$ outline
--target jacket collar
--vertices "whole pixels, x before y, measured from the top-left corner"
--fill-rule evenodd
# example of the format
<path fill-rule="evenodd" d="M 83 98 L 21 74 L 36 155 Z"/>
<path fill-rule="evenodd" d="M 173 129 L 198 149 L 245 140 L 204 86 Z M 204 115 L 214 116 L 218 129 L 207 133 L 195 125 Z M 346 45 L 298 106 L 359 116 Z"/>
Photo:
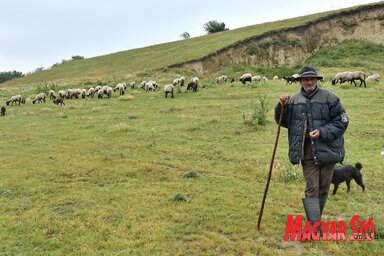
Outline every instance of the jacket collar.
<path fill-rule="evenodd" d="M 310 95 L 307 95 L 302 86 L 301 89 L 301 94 L 305 97 L 309 99 L 313 97 L 319 90 L 319 86 L 317 84 L 316 87 Z"/>

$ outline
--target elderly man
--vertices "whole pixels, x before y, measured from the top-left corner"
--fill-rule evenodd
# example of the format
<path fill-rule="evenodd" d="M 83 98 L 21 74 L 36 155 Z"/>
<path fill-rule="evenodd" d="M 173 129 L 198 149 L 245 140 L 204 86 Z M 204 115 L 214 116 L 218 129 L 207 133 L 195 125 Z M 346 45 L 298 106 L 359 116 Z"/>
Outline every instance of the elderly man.
<path fill-rule="evenodd" d="M 321 88 L 317 85 L 317 81 L 323 78 L 317 75 L 316 70 L 312 67 L 305 67 L 300 70 L 297 80 L 301 83 L 301 88 L 299 92 L 291 97 L 287 95 L 282 95 L 275 109 L 275 119 L 277 123 L 283 106 L 284 108 L 282 123 L 283 127 L 288 128 L 289 150 L 289 156 L 290 160 L 293 164 L 297 164 L 301 163 L 306 182 L 305 197 L 302 199 L 307 217 L 312 226 L 316 221 L 320 220 L 328 194 L 336 162 L 341 162 L 344 158 L 344 142 L 343 135 L 347 128 L 349 121 L 344 109 L 339 99 L 333 92 Z"/>

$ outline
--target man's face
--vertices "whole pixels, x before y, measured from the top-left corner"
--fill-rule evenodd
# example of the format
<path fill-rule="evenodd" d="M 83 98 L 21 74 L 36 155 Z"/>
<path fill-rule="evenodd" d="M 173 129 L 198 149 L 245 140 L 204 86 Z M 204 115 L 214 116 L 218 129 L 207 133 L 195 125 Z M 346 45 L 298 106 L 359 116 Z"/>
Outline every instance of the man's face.
<path fill-rule="evenodd" d="M 305 77 L 300 79 L 300 83 L 306 93 L 308 94 L 312 93 L 312 91 L 316 88 L 317 78 L 311 77 Z"/>

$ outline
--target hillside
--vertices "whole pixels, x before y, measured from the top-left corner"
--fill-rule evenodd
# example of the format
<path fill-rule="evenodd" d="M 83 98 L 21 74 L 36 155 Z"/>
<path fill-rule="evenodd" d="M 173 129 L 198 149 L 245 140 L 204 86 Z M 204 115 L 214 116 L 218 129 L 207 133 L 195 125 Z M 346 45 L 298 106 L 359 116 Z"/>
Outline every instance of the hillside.
<path fill-rule="evenodd" d="M 45 81 L 70 82 L 103 79 L 128 79 L 141 73 L 168 67 L 182 67 L 201 74 L 210 74 L 218 71 L 230 64 L 252 65 L 256 63 L 268 66 L 293 66 L 306 60 L 323 45 L 333 45 L 341 42 L 346 38 L 363 39 L 378 43 L 384 41 L 384 32 L 382 34 L 384 2 L 361 6 L 273 22 L 260 24 L 195 38 L 124 51 L 102 56 L 86 59 L 66 62 L 49 70 L 39 72 L 27 77 L 8 82 L 8 84 L 30 84 Z M 311 39 L 320 39 L 312 34 L 322 35 L 318 44 Z M 306 41 L 302 38 L 311 38 Z"/>

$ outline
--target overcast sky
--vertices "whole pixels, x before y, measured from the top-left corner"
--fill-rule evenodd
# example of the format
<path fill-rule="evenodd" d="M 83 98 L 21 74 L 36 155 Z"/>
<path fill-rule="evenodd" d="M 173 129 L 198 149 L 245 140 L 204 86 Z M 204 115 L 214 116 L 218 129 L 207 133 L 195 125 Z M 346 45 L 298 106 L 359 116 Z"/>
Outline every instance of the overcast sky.
<path fill-rule="evenodd" d="M 64 59 L 69 59 L 76 54 L 87 58 L 150 45 L 173 41 L 180 40 L 180 34 L 186 31 L 193 37 L 205 34 L 202 27 L 205 22 L 215 19 L 226 24 L 229 29 L 233 29 L 245 26 L 310 14 L 368 3 L 379 2 L 374 0 L 265 0 L 191 0 L 187 1 L 179 0 L 163 0 L 157 1 L 143 0 L 5 0 L 0 0 L 0 71 L 7 71 L 16 70 L 25 73 L 32 71 L 39 67 L 48 67 Z"/>

